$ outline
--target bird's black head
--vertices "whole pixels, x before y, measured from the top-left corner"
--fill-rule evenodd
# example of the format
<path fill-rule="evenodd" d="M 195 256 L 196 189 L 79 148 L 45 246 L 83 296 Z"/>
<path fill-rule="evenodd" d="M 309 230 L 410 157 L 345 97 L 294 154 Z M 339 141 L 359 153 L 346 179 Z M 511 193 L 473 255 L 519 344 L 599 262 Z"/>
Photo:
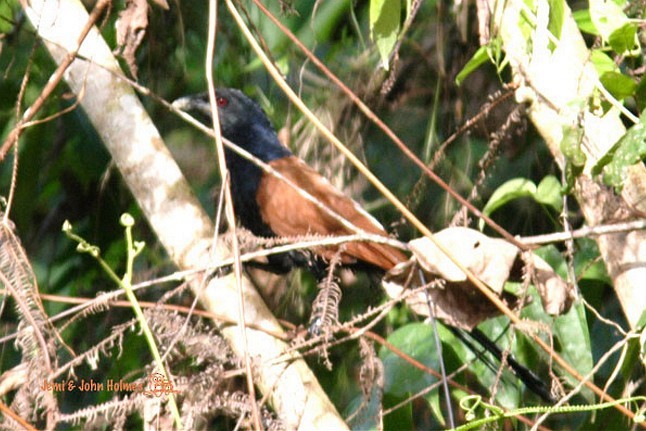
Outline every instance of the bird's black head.
<path fill-rule="evenodd" d="M 259 105 L 238 89 L 220 88 L 216 90 L 216 100 L 222 135 L 229 140 L 266 162 L 291 155 L 291 152 L 280 143 L 274 130 L 267 116 Z M 207 93 L 182 97 L 174 101 L 173 105 L 178 108 L 190 113 L 208 127 L 212 126 L 211 110 Z"/>

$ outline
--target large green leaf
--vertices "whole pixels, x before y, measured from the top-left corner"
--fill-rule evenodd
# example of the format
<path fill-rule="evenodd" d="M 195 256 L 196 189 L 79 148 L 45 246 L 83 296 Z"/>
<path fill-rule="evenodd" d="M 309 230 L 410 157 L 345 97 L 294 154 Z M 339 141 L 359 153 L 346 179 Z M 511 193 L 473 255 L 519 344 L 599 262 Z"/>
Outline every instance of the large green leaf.
<path fill-rule="evenodd" d="M 411 365 L 404 359 L 387 348 L 383 348 L 379 355 L 384 365 L 385 381 L 384 392 L 397 396 L 403 396 L 407 394 L 417 392 L 435 382 L 437 378 Z M 437 370 L 439 366 L 437 351 L 434 341 L 434 332 L 431 325 L 420 323 L 414 323 L 405 326 L 392 333 L 388 338 L 388 342 L 392 344 L 400 350 L 430 368 Z"/>
<path fill-rule="evenodd" d="M 574 263 L 576 274 L 578 280 L 587 280 L 612 285 L 612 281 L 608 273 L 604 262 L 600 257 L 598 246 L 595 240 L 588 238 L 583 238 L 576 240 L 577 253 L 574 256 Z"/>
<path fill-rule="evenodd" d="M 542 179 L 537 188 L 534 198 L 537 202 L 548 206 L 559 212 L 563 209 L 562 192 L 562 187 L 560 181 L 555 176 L 549 175 Z"/>
<path fill-rule="evenodd" d="M 533 196 L 536 192 L 536 185 L 531 181 L 525 178 L 515 178 L 506 182 L 496 189 L 483 209 L 483 214 L 489 216 L 496 210 L 512 200 L 520 198 Z M 484 226 L 484 221 L 481 219 L 479 226 L 481 230 Z"/>
<path fill-rule="evenodd" d="M 558 339 L 560 346 L 560 355 L 583 376 L 589 374 L 593 366 L 592 351 L 584 305 L 579 301 L 573 305 L 569 312 L 555 319 L 553 327 L 554 334 Z M 594 395 L 589 388 L 584 387 L 580 393 L 590 402 L 594 402 Z M 562 377 L 566 379 L 573 388 L 579 383 L 567 373 L 563 373 Z"/>
<path fill-rule="evenodd" d="M 607 72 L 615 72 L 619 70 L 617 66 L 611 57 L 607 55 L 604 51 L 597 49 L 591 51 L 590 60 L 594 66 L 597 72 L 600 76 Z"/>
<path fill-rule="evenodd" d="M 405 397 L 421 391 L 437 381 L 436 377 L 417 368 L 387 348 L 383 348 L 379 355 L 384 367 L 385 382 L 384 391 L 386 396 L 397 397 Z M 430 368 L 436 370 L 440 369 L 433 327 L 429 324 L 419 323 L 413 323 L 405 326 L 394 332 L 388 337 L 388 341 L 404 353 Z M 443 421 L 442 412 L 439 407 L 437 391 L 435 393 L 427 394 L 426 398 L 429 406 L 439 421 Z"/>

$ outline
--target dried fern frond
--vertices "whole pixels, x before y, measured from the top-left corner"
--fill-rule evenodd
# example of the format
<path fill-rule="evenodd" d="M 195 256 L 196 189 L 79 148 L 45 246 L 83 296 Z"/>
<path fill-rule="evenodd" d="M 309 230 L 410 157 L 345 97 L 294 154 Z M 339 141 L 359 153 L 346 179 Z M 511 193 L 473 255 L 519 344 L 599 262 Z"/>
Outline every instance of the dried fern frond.
<path fill-rule="evenodd" d="M 367 407 L 372 403 L 381 406 L 383 396 L 385 379 L 383 363 L 376 353 L 374 348 L 374 344 L 363 336 L 359 340 L 360 354 L 362 361 L 359 376 L 361 389 L 363 394 L 363 398 L 359 406 L 348 419 L 349 422 L 362 415 Z M 383 408 L 379 408 L 379 413 L 381 416 Z M 382 423 L 381 417 L 375 423 Z"/>
<path fill-rule="evenodd" d="M 330 272 L 330 276 L 318 284 L 319 291 L 312 305 L 312 311 L 309 323 L 310 325 L 310 332 L 314 335 L 325 334 L 325 338 L 327 338 L 331 328 L 339 324 L 338 315 L 339 317 L 339 306 L 342 296 L 341 288 Z"/>
<path fill-rule="evenodd" d="M 48 427 L 54 427 L 54 417 L 58 409 L 56 400 L 50 392 L 40 390 L 41 384 L 55 368 L 57 332 L 50 324 L 39 297 L 36 278 L 25 251 L 19 239 L 15 234 L 13 224 L 0 210 L 0 283 L 15 301 L 16 312 L 19 320 L 16 345 L 21 352 L 27 368 L 27 380 L 19 390 L 11 406 L 17 414 L 31 421 L 37 421 L 39 409 L 43 407 L 48 417 Z"/>

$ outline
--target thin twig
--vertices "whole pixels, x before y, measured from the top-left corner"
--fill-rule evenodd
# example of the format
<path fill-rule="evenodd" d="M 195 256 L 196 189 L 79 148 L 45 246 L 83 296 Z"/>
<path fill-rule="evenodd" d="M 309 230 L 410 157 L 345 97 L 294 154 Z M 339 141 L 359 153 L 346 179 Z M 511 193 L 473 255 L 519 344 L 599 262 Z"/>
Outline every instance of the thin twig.
<path fill-rule="evenodd" d="M 1 401 L 0 402 L 0 412 L 5 415 L 28 431 L 36 431 L 36 428 L 35 428 L 16 413 L 8 406 Z M 11 422 L 5 423 L 5 426 L 11 424 Z"/>
<path fill-rule="evenodd" d="M 553 407 L 559 407 L 563 405 L 578 393 L 579 393 L 584 386 L 590 386 L 587 384 L 594 375 L 616 351 L 622 348 L 624 344 L 628 342 L 632 338 L 638 338 L 640 334 L 629 333 L 626 337 L 618 342 L 603 355 L 599 359 L 593 368 L 584 376 L 580 379 L 578 384 L 565 396 L 560 399 Z M 538 418 L 532 430 L 533 431 L 543 422 L 545 421 L 551 412 L 547 412 Z M 601 399 L 605 398 L 609 398 L 611 397 L 599 394 Z M 634 412 L 631 417 L 634 417 Z M 614 399 L 610 402 L 616 401 Z"/>
<path fill-rule="evenodd" d="M 222 189 L 225 196 L 225 216 L 230 228 L 233 232 L 231 245 L 234 262 L 233 266 L 238 294 L 238 323 L 243 349 L 243 361 L 245 365 L 247 389 L 250 401 L 251 418 L 254 430 L 262 430 L 261 416 L 256 401 L 256 395 L 252 368 L 248 350 L 244 293 L 242 283 L 242 264 L 240 258 L 240 247 L 236 233 L 236 221 L 230 185 L 228 168 L 226 162 L 223 143 L 220 131 L 220 124 L 216 100 L 215 87 L 213 79 L 213 68 L 218 11 L 217 0 L 209 0 L 209 19 L 207 49 L 205 59 L 205 67 L 213 130 L 215 130 L 215 145 L 220 173 L 223 180 Z"/>
<path fill-rule="evenodd" d="M 548 234 L 526 237 L 520 237 L 519 241 L 527 245 L 540 245 L 582 238 L 597 237 L 602 235 L 620 233 L 646 229 L 646 219 L 640 219 L 627 222 L 593 226 L 588 226 L 568 232 L 559 232 Z"/>

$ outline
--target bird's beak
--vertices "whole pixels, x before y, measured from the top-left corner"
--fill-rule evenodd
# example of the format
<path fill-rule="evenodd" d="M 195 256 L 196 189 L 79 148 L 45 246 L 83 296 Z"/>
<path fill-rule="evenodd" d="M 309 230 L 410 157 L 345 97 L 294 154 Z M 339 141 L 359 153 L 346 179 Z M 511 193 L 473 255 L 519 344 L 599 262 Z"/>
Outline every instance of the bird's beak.
<path fill-rule="evenodd" d="M 188 111 L 192 109 L 193 107 L 193 97 L 191 96 L 187 96 L 176 99 L 172 102 L 172 106 L 177 109 L 184 111 Z"/>

